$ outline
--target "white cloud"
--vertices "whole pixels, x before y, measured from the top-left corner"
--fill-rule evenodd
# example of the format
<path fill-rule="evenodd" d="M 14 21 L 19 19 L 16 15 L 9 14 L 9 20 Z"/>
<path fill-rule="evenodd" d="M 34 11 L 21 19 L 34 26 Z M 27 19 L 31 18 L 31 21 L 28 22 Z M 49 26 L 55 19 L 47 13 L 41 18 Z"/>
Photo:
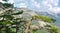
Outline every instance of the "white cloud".
<path fill-rule="evenodd" d="M 13 4 L 14 2 L 14 0 L 10 0 L 7 2 Z"/>
<path fill-rule="evenodd" d="M 5 3 L 7 2 L 0 0 L 0 2 Z"/>
<path fill-rule="evenodd" d="M 0 0 L 1 3 L 3 1 L 1 0 Z"/>
<path fill-rule="evenodd" d="M 58 1 L 59 0 L 43 0 L 41 1 L 45 4 L 50 4 L 54 6 L 57 6 L 58 4 L 57 5 Z"/>
<path fill-rule="evenodd" d="M 37 7 L 40 8 L 40 3 L 36 2 L 35 0 L 31 0 L 31 3 L 32 5 Z"/>
<path fill-rule="evenodd" d="M 55 5 L 56 7 L 58 4 L 57 5 L 58 1 L 59 0 L 51 0 L 51 3 Z"/>
<path fill-rule="evenodd" d="M 45 5 L 43 7 L 47 8 L 45 9 L 55 13 L 59 13 L 60 12 L 60 8 L 56 6 L 58 6 L 58 0 L 42 0 L 42 4 Z"/>
<path fill-rule="evenodd" d="M 20 3 L 20 6 L 18 7 L 23 8 L 21 7 L 27 8 L 27 5 L 24 3 Z"/>
<path fill-rule="evenodd" d="M 56 13 L 60 13 L 60 8 L 58 7 L 56 7 L 51 10 L 51 11 Z"/>
<path fill-rule="evenodd" d="M 30 0 L 28 3 L 27 0 L 19 0 L 17 1 L 17 0 L 15 1 L 16 4 L 15 5 L 17 5 L 18 4 L 18 6 L 17 7 L 27 7 L 27 5 L 26 4 L 28 4 L 28 6 L 30 6 L 32 8 L 36 9 L 36 10 L 50 11 L 55 13 L 59 13 L 60 12 L 60 10 L 59 10 L 60 8 L 56 6 L 58 6 L 58 2 L 59 0 L 41 0 L 39 4 L 36 0 Z M 20 2 L 20 1 L 22 1 Z M 22 3 L 21 3 L 22 2 Z M 19 3 L 19 4 L 18 3 Z"/>
<path fill-rule="evenodd" d="M 58 4 L 58 0 L 43 0 L 39 3 L 34 0 L 31 0 L 31 4 L 36 7 L 39 8 L 40 8 L 40 10 L 46 11 L 50 10 L 49 11 L 56 13 L 60 12 L 59 8 L 60 9 L 58 6 L 57 8 Z"/>
<path fill-rule="evenodd" d="M 21 1 L 25 1 L 23 0 L 18 0 Z"/>

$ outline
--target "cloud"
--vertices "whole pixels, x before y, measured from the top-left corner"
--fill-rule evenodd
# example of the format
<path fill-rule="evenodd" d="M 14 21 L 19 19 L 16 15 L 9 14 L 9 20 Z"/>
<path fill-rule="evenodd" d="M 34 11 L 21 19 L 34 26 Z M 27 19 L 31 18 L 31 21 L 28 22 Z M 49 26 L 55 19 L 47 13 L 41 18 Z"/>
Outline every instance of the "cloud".
<path fill-rule="evenodd" d="M 14 0 L 10 0 L 7 2 L 13 4 L 14 2 Z"/>
<path fill-rule="evenodd" d="M 7 2 L 0 0 L 0 2 L 5 3 Z"/>
<path fill-rule="evenodd" d="M 42 3 L 46 4 L 50 4 L 54 6 L 57 6 L 58 4 L 57 5 L 58 1 L 59 0 L 42 0 Z"/>
<path fill-rule="evenodd" d="M 60 8 L 58 7 L 54 7 L 51 11 L 55 13 L 60 13 Z"/>
<path fill-rule="evenodd" d="M 38 3 L 38 2 L 34 0 L 30 0 L 32 1 L 30 2 L 33 8 L 38 8 L 35 10 L 43 11 L 41 10 L 46 11 L 52 12 L 56 14 L 60 12 L 59 8 L 60 9 L 58 6 L 57 8 L 59 0 L 42 0 L 42 1 Z"/>
<path fill-rule="evenodd" d="M 3 1 L 1 0 L 0 0 L 1 3 Z"/>
<path fill-rule="evenodd" d="M 34 10 L 45 11 L 52 12 L 57 14 L 58 13 L 60 12 L 59 8 L 60 10 L 60 8 L 56 6 L 58 6 L 58 0 L 41 0 L 43 1 L 38 0 L 41 2 L 34 1 L 36 0 L 31 0 L 30 4 L 33 6 L 31 7 L 36 9 Z"/>
<path fill-rule="evenodd" d="M 24 3 L 20 3 L 20 6 L 18 7 L 23 8 L 21 7 L 27 8 L 27 5 Z"/>
<path fill-rule="evenodd" d="M 14 7 L 23 8 L 21 7 L 27 8 L 27 1 L 25 0 L 14 0 Z"/>
<path fill-rule="evenodd" d="M 27 5 L 31 8 L 37 10 L 42 11 L 40 10 L 46 11 L 50 11 L 55 13 L 59 13 L 60 12 L 59 8 L 60 9 L 58 6 L 58 4 L 59 0 L 40 0 L 36 1 L 38 0 L 28 0 L 30 1 L 26 0 L 14 0 L 14 1 L 15 4 L 13 4 L 17 7 L 27 7 Z M 41 2 L 37 2 L 39 1 L 40 1 Z"/>
<path fill-rule="evenodd" d="M 44 9 L 47 10 L 48 12 L 48 10 L 57 14 L 58 13 L 60 12 L 59 8 L 60 9 L 58 6 L 58 0 L 42 0 L 42 5 L 41 3 L 42 7 L 46 8 Z M 43 5 L 44 5 L 45 6 L 43 6 Z M 43 9 L 44 8 L 42 8 L 42 9 Z"/>
<path fill-rule="evenodd" d="M 32 0 L 31 0 L 31 4 L 36 7 L 40 8 L 40 3 L 36 2 L 38 1 Z"/>
<path fill-rule="evenodd" d="M 21 1 L 26 1 L 24 0 L 18 0 Z"/>

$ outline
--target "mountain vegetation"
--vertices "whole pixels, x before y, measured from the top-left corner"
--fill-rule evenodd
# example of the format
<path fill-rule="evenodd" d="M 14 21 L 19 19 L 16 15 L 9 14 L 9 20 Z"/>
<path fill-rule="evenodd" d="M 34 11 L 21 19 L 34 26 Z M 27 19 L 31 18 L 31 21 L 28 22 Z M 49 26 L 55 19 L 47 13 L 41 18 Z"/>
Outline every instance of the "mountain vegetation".
<path fill-rule="evenodd" d="M 2 9 L 0 11 L 0 33 L 41 33 L 37 31 L 40 30 L 44 30 L 50 33 L 59 33 L 57 28 L 50 23 L 52 23 L 56 21 L 55 19 L 44 16 L 41 16 L 37 15 L 34 11 L 34 15 L 32 12 L 30 14 L 32 15 L 27 15 L 27 13 L 30 13 L 28 12 L 23 11 L 25 10 L 17 10 L 17 12 L 15 12 L 16 10 L 14 8 L 13 4 L 8 3 L 4 3 L 0 2 L 0 3 L 2 6 L 1 7 Z M 7 2 L 7 0 L 3 0 L 6 2 Z M 26 16 L 24 16 L 25 14 L 26 13 Z M 36 15 L 35 16 L 35 14 L 36 14 Z M 19 16 L 19 17 L 18 18 L 18 16 Z M 22 16 L 22 17 L 21 18 L 21 16 Z M 27 18 L 26 19 L 26 17 L 27 17 Z M 35 24 L 35 22 L 36 22 L 36 23 Z"/>

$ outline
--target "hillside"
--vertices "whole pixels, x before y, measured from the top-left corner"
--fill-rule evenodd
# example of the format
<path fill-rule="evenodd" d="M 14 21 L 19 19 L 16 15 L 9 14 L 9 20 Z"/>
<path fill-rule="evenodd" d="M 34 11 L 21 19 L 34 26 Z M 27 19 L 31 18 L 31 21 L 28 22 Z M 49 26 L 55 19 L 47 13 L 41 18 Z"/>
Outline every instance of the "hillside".
<path fill-rule="evenodd" d="M 56 19 L 56 22 L 52 24 L 58 27 L 56 28 L 59 28 L 60 30 L 59 26 L 60 24 L 58 24 L 59 20 L 57 19 L 59 19 L 57 15 L 53 13 L 45 12 L 44 11 L 40 12 L 36 12 L 33 10 L 31 10 L 27 8 L 16 8 L 14 9 L 19 11 L 22 10 L 25 12 L 21 15 L 20 16 L 25 18 L 26 19 L 30 18 L 31 16 L 38 15 L 42 15 L 40 16 L 44 15 L 42 16 L 53 17 L 51 18 Z M 18 17 L 18 16 L 17 15 L 17 17 Z"/>
<path fill-rule="evenodd" d="M 18 6 L 18 7 L 16 7 L 14 6 L 14 3 L 9 3 L 10 0 L 2 0 L 0 1 L 0 33 L 60 33 L 59 30 L 60 30 L 60 26 L 59 26 L 60 24 L 59 25 L 60 17 L 59 16 L 60 16 L 59 12 L 58 14 L 55 14 L 54 12 L 46 11 L 47 10 L 43 11 L 46 8 L 42 9 L 42 11 L 39 11 L 39 10 L 41 10 L 40 8 L 39 10 L 36 8 L 36 10 L 33 9 L 30 9 L 29 7 L 24 6 L 23 4 L 20 7 Z M 30 6 L 31 6 L 31 5 Z M 32 5 L 33 6 L 33 5 Z M 37 10 L 38 10 L 38 11 Z"/>

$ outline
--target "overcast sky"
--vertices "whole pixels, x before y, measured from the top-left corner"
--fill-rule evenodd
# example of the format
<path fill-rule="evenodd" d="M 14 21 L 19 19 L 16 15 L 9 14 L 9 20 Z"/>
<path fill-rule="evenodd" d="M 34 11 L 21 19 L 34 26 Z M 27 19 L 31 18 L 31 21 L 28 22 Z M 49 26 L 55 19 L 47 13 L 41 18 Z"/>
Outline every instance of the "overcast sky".
<path fill-rule="evenodd" d="M 50 11 L 56 13 L 60 13 L 60 0 L 9 0 L 10 3 L 14 3 L 14 7 L 18 7 L 19 8 L 23 7 L 28 8 L 39 11 Z"/>

